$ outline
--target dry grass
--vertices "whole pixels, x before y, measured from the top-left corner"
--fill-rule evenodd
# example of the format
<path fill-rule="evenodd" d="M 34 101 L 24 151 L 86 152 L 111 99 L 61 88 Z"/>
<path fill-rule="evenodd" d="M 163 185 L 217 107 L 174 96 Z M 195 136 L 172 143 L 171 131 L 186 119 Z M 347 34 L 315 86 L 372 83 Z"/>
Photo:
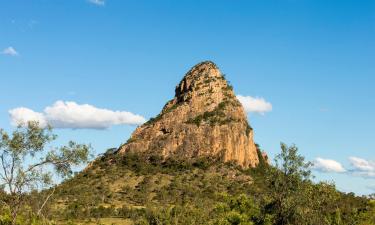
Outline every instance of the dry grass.
<path fill-rule="evenodd" d="M 130 220 L 128 219 L 114 218 L 102 218 L 98 220 L 94 219 L 89 220 L 91 221 L 74 221 L 72 222 L 76 225 L 115 225 L 131 225 L 135 224 Z M 69 223 L 67 222 L 59 222 L 56 224 L 61 225 L 66 225 Z"/>

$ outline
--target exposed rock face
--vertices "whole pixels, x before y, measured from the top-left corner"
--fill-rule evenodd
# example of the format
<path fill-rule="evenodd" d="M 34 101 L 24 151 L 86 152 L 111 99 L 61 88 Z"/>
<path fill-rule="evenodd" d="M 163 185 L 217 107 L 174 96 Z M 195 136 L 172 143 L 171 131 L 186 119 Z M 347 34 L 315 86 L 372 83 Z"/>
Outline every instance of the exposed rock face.
<path fill-rule="evenodd" d="M 259 161 L 256 148 L 253 139 L 253 130 L 248 124 L 245 112 L 230 86 L 215 64 L 211 62 L 203 62 L 193 67 L 185 76 L 175 90 L 175 97 L 166 104 L 159 115 L 136 129 L 127 143 L 120 147 L 119 153 L 125 153 L 129 151 L 147 151 L 161 154 L 164 158 L 175 155 L 190 158 L 200 156 L 219 156 L 225 161 L 235 161 L 240 165 L 244 167 L 255 166 Z"/>

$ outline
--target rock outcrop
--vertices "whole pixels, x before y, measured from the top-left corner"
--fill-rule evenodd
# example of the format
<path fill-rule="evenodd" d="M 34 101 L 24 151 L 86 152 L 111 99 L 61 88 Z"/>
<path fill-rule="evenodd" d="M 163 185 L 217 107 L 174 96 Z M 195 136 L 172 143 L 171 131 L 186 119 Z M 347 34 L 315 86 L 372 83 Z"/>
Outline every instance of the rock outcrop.
<path fill-rule="evenodd" d="M 225 77 L 214 63 L 207 61 L 198 64 L 191 69 L 184 77 L 175 90 L 175 97 L 166 104 L 159 115 L 137 128 L 126 143 L 120 147 L 118 153 L 125 153 L 129 151 L 135 151 L 150 152 L 159 154 L 166 158 L 175 155 L 182 157 L 190 158 L 202 156 L 216 156 L 220 157 L 225 161 L 234 161 L 244 167 L 253 167 L 259 163 L 256 147 L 253 140 L 253 131 L 248 122 L 243 107 L 237 99 L 230 84 L 226 81 Z"/>

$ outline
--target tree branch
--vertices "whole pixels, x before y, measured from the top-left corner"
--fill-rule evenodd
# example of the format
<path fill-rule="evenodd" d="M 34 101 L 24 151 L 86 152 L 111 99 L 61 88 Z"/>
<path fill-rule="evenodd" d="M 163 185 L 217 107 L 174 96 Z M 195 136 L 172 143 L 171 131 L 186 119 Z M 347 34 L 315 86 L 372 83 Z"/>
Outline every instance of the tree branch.
<path fill-rule="evenodd" d="M 38 211 L 37 215 L 39 216 L 42 210 L 49 199 L 54 193 L 55 191 L 55 185 L 52 192 L 52 193 L 49 194 L 42 205 Z"/>

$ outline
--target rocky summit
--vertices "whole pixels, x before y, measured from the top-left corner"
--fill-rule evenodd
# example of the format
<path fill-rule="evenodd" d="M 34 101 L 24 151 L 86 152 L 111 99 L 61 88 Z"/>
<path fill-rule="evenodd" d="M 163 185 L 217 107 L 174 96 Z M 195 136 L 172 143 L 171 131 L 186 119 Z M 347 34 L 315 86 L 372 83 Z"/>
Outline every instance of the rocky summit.
<path fill-rule="evenodd" d="M 175 90 L 175 97 L 166 104 L 159 115 L 137 128 L 126 143 L 120 147 L 118 153 L 123 154 L 127 152 L 135 152 L 139 151 L 159 154 L 165 158 L 174 156 L 187 158 L 204 157 L 220 157 L 224 162 L 233 161 L 243 167 L 255 167 L 259 162 L 256 145 L 253 140 L 253 130 L 248 123 L 246 115 L 243 107 L 234 94 L 233 88 L 225 78 L 216 65 L 213 62 L 207 61 L 195 65 L 183 78 Z"/>

